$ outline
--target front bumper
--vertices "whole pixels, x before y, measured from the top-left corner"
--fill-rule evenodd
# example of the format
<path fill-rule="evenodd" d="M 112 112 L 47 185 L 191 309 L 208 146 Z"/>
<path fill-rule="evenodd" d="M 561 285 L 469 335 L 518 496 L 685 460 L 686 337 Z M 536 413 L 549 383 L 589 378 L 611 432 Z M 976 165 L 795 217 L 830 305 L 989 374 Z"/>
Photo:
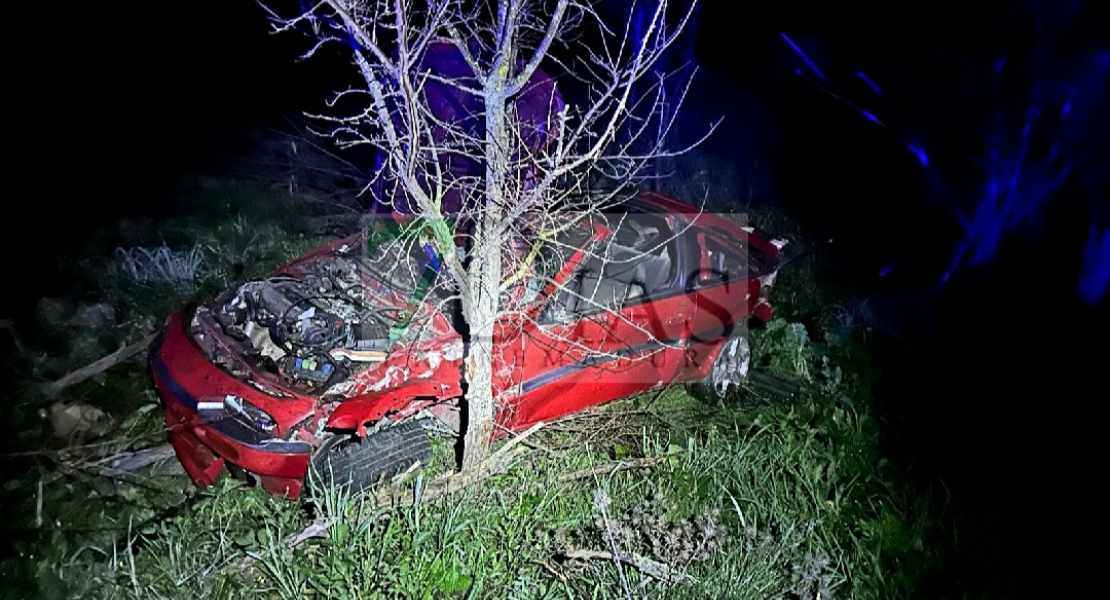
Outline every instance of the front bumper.
<path fill-rule="evenodd" d="M 219 381 L 230 378 L 207 360 L 198 365 L 195 356 L 189 356 L 190 350 L 203 357 L 184 337 L 184 332 L 176 332 L 169 326 L 165 335 L 155 342 L 150 354 L 150 365 L 156 390 L 165 403 L 168 436 L 178 458 L 193 481 L 201 487 L 212 486 L 228 462 L 256 476 L 260 484 L 270 493 L 295 498 L 300 495 L 311 454 L 311 446 L 304 442 L 277 439 L 224 413 L 212 415 L 198 411 L 199 393 L 186 388 L 182 381 L 196 380 L 197 370 L 216 370 L 201 379 Z M 164 352 L 165 345 L 173 345 L 174 352 Z M 220 389 L 223 394 L 234 390 Z M 182 342 L 189 345 L 187 349 L 181 347 Z M 228 383 L 228 388 L 234 388 L 235 383 Z"/>

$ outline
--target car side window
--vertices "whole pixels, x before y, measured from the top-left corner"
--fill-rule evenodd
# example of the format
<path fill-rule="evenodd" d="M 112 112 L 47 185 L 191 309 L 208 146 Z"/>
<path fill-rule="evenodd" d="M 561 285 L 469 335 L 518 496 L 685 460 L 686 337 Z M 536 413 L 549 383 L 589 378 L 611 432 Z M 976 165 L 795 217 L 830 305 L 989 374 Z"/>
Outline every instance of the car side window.
<path fill-rule="evenodd" d="M 609 255 L 599 256 L 595 254 L 587 259 L 576 274 L 578 293 L 574 307 L 574 314 L 579 317 L 588 316 L 602 312 L 619 310 L 629 295 L 637 293 L 636 288 L 642 293 L 642 286 L 626 277 L 616 277 L 613 266 L 619 265 L 618 274 L 622 275 L 629 270 L 627 264 L 610 262 L 614 260 L 622 260 L 622 257 Z"/>
<path fill-rule="evenodd" d="M 612 216 L 611 223 L 613 233 L 610 244 L 603 259 L 605 276 L 628 285 L 628 291 L 624 298 L 624 303 L 631 303 L 662 295 L 672 290 L 680 279 L 676 277 L 678 265 L 677 254 L 677 240 L 674 235 L 672 223 L 665 215 L 642 212 L 632 212 Z"/>
<path fill-rule="evenodd" d="M 588 248 L 580 265 L 548 301 L 538 317 L 543 324 L 566 323 L 608 311 L 618 311 L 627 305 L 644 301 L 671 292 L 676 284 L 677 252 L 677 242 L 672 233 L 672 228 L 664 216 L 648 213 L 619 213 L 604 216 L 612 234 Z"/>
<path fill-rule="evenodd" d="M 580 318 L 608 310 L 619 308 L 622 297 L 619 291 L 612 283 L 603 279 L 602 262 L 592 252 L 578 267 L 549 300 L 540 316 L 540 323 L 570 323 Z"/>
<path fill-rule="evenodd" d="M 607 311 L 618 311 L 628 304 L 641 301 L 664 289 L 669 289 L 670 260 L 631 249 L 621 245 L 608 241 L 595 247 L 579 267 L 557 292 L 546 307 L 540 322 L 565 323 Z"/>

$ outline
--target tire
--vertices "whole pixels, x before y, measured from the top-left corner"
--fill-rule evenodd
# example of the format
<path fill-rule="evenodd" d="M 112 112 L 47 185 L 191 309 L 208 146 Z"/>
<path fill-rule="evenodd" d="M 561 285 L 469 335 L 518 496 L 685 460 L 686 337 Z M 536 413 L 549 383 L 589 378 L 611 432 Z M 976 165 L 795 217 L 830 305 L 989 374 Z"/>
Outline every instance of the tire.
<path fill-rule="evenodd" d="M 376 485 L 383 477 L 390 477 L 403 471 L 418 462 L 427 462 L 432 453 L 429 436 L 418 421 L 411 421 L 389 427 L 369 435 L 361 439 L 353 438 L 323 449 L 322 454 L 313 458 L 308 486 L 312 490 L 321 490 L 334 486 L 345 488 L 354 493 Z"/>

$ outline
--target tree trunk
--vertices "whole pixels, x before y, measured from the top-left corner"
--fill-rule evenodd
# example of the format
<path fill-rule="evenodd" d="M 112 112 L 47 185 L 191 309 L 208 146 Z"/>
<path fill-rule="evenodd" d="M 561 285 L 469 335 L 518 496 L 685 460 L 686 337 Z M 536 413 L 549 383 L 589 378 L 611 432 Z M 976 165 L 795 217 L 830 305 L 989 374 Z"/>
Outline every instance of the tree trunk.
<path fill-rule="evenodd" d="M 462 470 L 467 471 L 478 467 L 487 456 L 493 431 L 494 408 L 492 354 L 493 324 L 496 313 L 496 292 L 493 296 L 493 307 L 489 303 L 487 291 L 483 289 L 476 300 L 470 325 L 470 342 L 466 365 L 467 390 L 466 395 L 466 429 L 464 439 Z M 497 280 L 487 276 L 482 283 L 492 280 L 496 287 Z"/>
<path fill-rule="evenodd" d="M 466 380 L 466 408 L 467 426 L 464 439 L 462 467 L 464 471 L 478 467 L 487 456 L 493 431 L 495 408 L 493 384 L 494 338 L 495 325 L 500 309 L 501 256 L 502 246 L 499 231 L 503 213 L 506 173 L 508 169 L 506 123 L 506 99 L 503 94 L 505 74 L 501 73 L 491 78 L 492 83 L 485 96 L 486 137 L 485 142 L 486 167 L 484 208 L 475 224 L 472 262 L 469 275 L 474 296 L 468 321 L 470 328 Z"/>

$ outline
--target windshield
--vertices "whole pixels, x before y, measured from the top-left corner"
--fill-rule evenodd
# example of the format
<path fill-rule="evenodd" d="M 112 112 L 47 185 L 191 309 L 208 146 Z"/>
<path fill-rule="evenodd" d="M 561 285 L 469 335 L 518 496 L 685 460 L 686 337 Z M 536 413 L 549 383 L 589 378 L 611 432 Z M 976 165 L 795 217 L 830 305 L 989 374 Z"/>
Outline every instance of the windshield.
<path fill-rule="evenodd" d="M 449 298 L 454 290 L 453 283 L 444 271 L 440 254 L 435 248 L 435 244 L 423 230 L 411 223 L 381 222 L 372 224 L 367 229 L 363 265 L 368 274 L 394 291 L 408 297 L 408 303 L 433 302 Z M 502 263 L 504 282 L 508 287 L 523 291 L 514 298 L 513 305 L 523 300 L 523 304 L 530 304 L 555 280 L 562 268 L 589 240 L 593 229 L 573 221 L 553 231 L 527 239 L 520 237 L 509 239 L 504 250 Z"/>
<path fill-rule="evenodd" d="M 442 299 L 449 295 L 446 278 L 441 276 L 442 264 L 433 242 L 406 231 L 388 231 L 373 227 L 366 235 L 366 250 L 363 264 L 370 274 L 393 290 L 402 294 L 412 296 L 414 300 L 422 300 L 428 295 Z"/>

